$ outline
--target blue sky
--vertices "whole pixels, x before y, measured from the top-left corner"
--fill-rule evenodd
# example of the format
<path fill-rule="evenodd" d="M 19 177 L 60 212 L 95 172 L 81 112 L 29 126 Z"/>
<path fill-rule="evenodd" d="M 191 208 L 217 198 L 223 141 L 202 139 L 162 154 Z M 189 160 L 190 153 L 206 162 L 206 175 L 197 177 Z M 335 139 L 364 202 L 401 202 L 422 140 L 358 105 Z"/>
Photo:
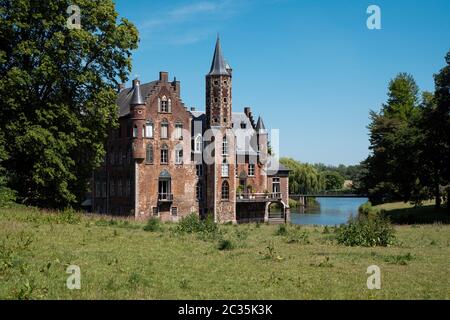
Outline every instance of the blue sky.
<path fill-rule="evenodd" d="M 391 0 L 387 1 L 333 0 L 232 0 L 212 1 L 208 0 L 178 1 L 116 0 L 119 15 L 132 21 L 139 28 L 141 41 L 133 56 L 133 78 L 136 74 L 145 82 L 157 79 L 159 71 L 168 71 L 170 77 L 176 76 L 181 82 L 182 98 L 187 106 L 204 110 L 204 82 L 211 63 L 216 36 L 219 31 L 225 57 L 233 68 L 233 111 L 242 111 L 244 106 L 251 106 L 256 115 L 261 114 L 268 128 L 280 128 L 280 154 L 305 162 L 335 164 L 356 164 L 368 155 L 368 133 L 367 128 L 369 109 L 378 110 L 386 99 L 387 83 L 399 72 L 410 72 L 422 90 L 433 90 L 433 75 L 445 65 L 444 56 L 450 49 L 450 0 Z M 367 7 L 373 3 L 381 8 L 382 30 L 369 30 L 366 25 Z"/>

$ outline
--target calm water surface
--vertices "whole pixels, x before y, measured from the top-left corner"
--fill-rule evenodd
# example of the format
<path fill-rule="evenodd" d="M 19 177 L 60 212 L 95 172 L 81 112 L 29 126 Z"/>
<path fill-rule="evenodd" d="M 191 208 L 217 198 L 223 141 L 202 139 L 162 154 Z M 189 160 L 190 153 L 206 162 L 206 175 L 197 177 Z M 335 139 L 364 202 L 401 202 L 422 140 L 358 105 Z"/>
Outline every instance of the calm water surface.
<path fill-rule="evenodd" d="M 356 216 L 360 205 L 368 201 L 368 198 L 316 198 L 316 200 L 319 204 L 319 206 L 310 207 L 306 209 L 300 208 L 291 208 L 291 221 L 293 224 L 312 225 L 337 225 L 346 223 L 350 216 Z"/>

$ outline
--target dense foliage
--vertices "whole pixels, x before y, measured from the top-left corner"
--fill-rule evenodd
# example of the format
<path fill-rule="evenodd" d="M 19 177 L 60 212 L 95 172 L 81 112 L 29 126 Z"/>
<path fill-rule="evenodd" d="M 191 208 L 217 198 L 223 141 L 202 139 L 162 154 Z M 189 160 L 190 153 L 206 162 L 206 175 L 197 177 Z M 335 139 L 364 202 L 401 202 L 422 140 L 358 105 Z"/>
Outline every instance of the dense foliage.
<path fill-rule="evenodd" d="M 435 75 L 435 94 L 425 92 L 419 98 L 419 89 L 411 75 L 402 73 L 390 82 L 388 92 L 388 101 L 382 107 L 379 113 L 371 112 L 370 134 L 371 154 L 363 163 L 361 184 L 361 188 L 369 194 L 370 200 L 374 203 L 395 200 L 409 201 L 419 204 L 424 200 L 433 198 L 437 199 L 436 206 L 440 207 L 443 187 L 450 184 L 450 96 L 449 92 L 450 80 L 450 51 L 446 57 L 447 66 Z"/>
<path fill-rule="evenodd" d="M 338 243 L 349 246 L 362 246 L 366 247 L 379 246 L 387 246 L 393 244 L 395 239 L 394 229 L 388 220 L 378 215 L 372 218 L 366 218 L 361 216 L 350 220 L 347 224 L 339 226 L 336 230 L 336 238 Z"/>
<path fill-rule="evenodd" d="M 108 132 L 117 122 L 116 91 L 117 84 L 126 80 L 131 67 L 131 50 L 137 48 L 138 36 L 136 28 L 126 19 L 119 20 L 113 0 L 79 0 L 75 3 L 81 8 L 81 29 L 69 29 L 66 24 L 69 16 L 67 10 L 72 1 L 66 0 L 0 0 L 0 131 L 4 156 L 2 164 L 8 174 L 8 186 L 18 191 L 18 199 L 24 203 L 47 207 L 64 207 L 78 204 L 87 190 L 93 169 L 100 164 L 104 156 L 104 142 Z"/>

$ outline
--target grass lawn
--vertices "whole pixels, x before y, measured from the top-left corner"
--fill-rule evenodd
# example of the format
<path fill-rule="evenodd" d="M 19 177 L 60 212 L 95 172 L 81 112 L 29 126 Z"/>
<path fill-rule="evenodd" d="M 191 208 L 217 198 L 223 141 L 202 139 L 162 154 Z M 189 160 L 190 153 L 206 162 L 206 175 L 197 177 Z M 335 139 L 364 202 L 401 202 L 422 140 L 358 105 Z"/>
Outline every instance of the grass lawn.
<path fill-rule="evenodd" d="M 260 225 L 219 226 L 223 237 L 235 246 L 230 250 L 218 250 L 218 240 L 201 240 L 197 234 L 178 234 L 174 224 L 165 224 L 160 232 L 147 232 L 142 229 L 144 225 L 130 220 L 104 220 L 98 217 L 84 217 L 43 213 L 33 209 L 16 208 L 12 209 L 0 209 L 0 299 L 261 299 L 450 299 L 450 225 L 439 224 L 396 227 L 397 243 L 390 247 L 365 248 L 339 246 L 333 238 L 333 231 L 319 227 L 303 227 L 299 228 L 300 240 L 296 242 L 286 236 L 275 236 L 278 226 Z M 81 269 L 81 290 L 66 289 L 66 267 L 77 264 Z M 381 268 L 381 290 L 367 290 L 367 267 L 374 264 Z"/>

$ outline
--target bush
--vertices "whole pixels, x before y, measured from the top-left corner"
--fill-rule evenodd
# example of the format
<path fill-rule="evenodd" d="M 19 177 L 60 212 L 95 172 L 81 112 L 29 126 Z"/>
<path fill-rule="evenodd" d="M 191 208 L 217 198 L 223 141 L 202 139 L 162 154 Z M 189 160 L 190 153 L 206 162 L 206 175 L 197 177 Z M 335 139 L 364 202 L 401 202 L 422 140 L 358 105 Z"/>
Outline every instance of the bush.
<path fill-rule="evenodd" d="M 155 232 L 161 230 L 160 220 L 157 218 L 153 217 L 148 220 L 146 225 L 144 226 L 143 230 L 149 232 Z"/>
<path fill-rule="evenodd" d="M 232 250 L 234 247 L 232 241 L 225 239 L 220 239 L 218 245 L 218 249 L 222 251 L 228 250 Z"/>
<path fill-rule="evenodd" d="M 16 193 L 15 191 L 11 189 L 0 185 L 0 208 L 10 208 L 15 203 L 16 199 Z"/>
<path fill-rule="evenodd" d="M 336 238 L 338 243 L 349 246 L 362 246 L 366 247 L 379 246 L 387 246 L 392 244 L 395 240 L 394 230 L 388 219 L 378 216 L 372 219 L 369 219 L 365 217 L 351 218 L 347 224 L 341 226 L 336 229 Z"/>
<path fill-rule="evenodd" d="M 286 225 L 285 224 L 281 224 L 279 225 L 278 226 L 276 232 L 275 230 L 275 235 L 278 236 L 286 236 L 288 234 L 288 230 Z"/>
<path fill-rule="evenodd" d="M 201 238 L 205 239 L 210 238 L 215 238 L 219 233 L 219 229 L 217 225 L 210 214 L 205 220 L 200 220 L 199 216 L 193 213 L 181 219 L 176 229 L 177 232 L 182 233 L 195 234 L 193 233 L 199 234 Z"/>
<path fill-rule="evenodd" d="M 358 208 L 358 215 L 369 219 L 370 220 L 375 218 L 379 216 L 380 214 L 380 210 L 377 209 L 372 206 L 371 202 L 367 202 L 363 204 Z"/>

